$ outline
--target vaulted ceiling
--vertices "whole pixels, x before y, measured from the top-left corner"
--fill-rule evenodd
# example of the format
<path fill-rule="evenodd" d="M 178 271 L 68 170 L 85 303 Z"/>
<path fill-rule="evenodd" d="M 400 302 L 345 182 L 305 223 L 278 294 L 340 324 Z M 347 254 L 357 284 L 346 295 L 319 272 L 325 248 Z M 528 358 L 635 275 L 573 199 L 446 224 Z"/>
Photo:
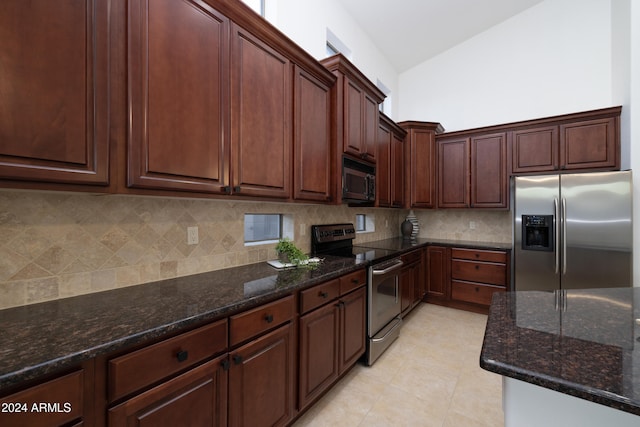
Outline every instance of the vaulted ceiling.
<path fill-rule="evenodd" d="M 458 44 L 543 1 L 544 0 L 339 0 L 396 69 L 400 73 Z"/>

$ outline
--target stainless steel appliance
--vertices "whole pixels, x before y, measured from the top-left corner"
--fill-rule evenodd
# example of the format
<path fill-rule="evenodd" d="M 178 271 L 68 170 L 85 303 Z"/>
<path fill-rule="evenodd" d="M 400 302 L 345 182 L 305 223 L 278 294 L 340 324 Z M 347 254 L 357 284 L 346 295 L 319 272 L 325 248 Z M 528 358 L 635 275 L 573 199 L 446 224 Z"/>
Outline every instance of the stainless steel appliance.
<path fill-rule="evenodd" d="M 515 177 L 513 181 L 513 195 L 514 281 L 514 290 L 548 290 L 617 287 L 627 287 L 632 285 L 632 188 L 631 171 Z"/>
<path fill-rule="evenodd" d="M 368 330 L 366 360 L 367 365 L 372 365 L 381 355 L 399 336 L 402 323 L 401 312 L 401 299 L 399 285 L 399 272 L 403 263 L 399 257 L 372 265 L 368 269 Z"/>
<path fill-rule="evenodd" d="M 345 156 L 343 158 L 342 181 L 342 200 L 349 203 L 370 203 L 375 201 L 375 167 L 367 163 L 354 160 Z"/>
<path fill-rule="evenodd" d="M 401 259 L 393 257 L 394 251 L 382 248 L 354 247 L 352 243 L 355 236 L 355 227 L 351 224 L 329 224 L 327 225 L 312 225 L 311 230 L 311 247 L 313 255 L 322 256 L 328 255 L 355 258 L 356 262 L 371 263 L 368 269 L 367 292 L 367 348 L 365 359 L 367 365 L 372 365 L 377 358 L 398 338 L 402 322 L 401 317 L 401 298 L 399 286 L 399 272 L 402 265 Z"/>

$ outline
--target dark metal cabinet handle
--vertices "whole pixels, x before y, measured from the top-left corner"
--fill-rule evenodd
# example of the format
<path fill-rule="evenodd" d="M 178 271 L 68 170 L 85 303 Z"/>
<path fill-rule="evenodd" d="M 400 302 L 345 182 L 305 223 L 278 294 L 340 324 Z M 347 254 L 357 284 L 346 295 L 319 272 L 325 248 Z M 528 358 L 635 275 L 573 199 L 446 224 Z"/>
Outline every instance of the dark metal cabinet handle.
<path fill-rule="evenodd" d="M 234 354 L 233 359 L 234 364 L 238 365 L 241 364 L 243 360 L 241 356 L 239 355 L 235 355 Z"/>
<path fill-rule="evenodd" d="M 359 280 L 355 278 L 351 279 L 351 282 L 354 284 L 358 284 L 359 282 Z"/>
<path fill-rule="evenodd" d="M 269 314 L 266 314 L 264 318 L 267 323 L 272 323 L 274 319 L 273 315 Z"/>
<path fill-rule="evenodd" d="M 230 368 L 230 363 L 228 359 L 224 359 L 223 361 L 222 359 L 221 365 L 224 371 L 228 371 Z"/>
<path fill-rule="evenodd" d="M 328 293 L 324 291 L 320 291 L 322 292 L 319 292 L 319 296 L 323 298 L 327 298 L 328 297 Z"/>
<path fill-rule="evenodd" d="M 475 269 L 478 270 L 479 270 L 480 266 L 479 265 L 475 265 Z"/>
<path fill-rule="evenodd" d="M 231 187 L 229 186 L 224 186 L 223 188 L 222 186 L 222 191 L 227 194 L 230 194 L 231 192 Z"/>
<path fill-rule="evenodd" d="M 241 187 L 239 186 L 234 186 L 233 189 L 234 192 L 239 193 L 241 191 Z"/>
<path fill-rule="evenodd" d="M 183 362 L 187 360 L 188 358 L 188 351 L 179 351 L 176 355 L 176 357 L 179 362 Z"/>

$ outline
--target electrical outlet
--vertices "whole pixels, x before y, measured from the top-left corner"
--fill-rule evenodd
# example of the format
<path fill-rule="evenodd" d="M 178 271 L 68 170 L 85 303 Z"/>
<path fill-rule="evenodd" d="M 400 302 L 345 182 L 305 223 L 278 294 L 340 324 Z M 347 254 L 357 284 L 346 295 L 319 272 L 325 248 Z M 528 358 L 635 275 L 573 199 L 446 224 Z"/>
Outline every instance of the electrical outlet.
<path fill-rule="evenodd" d="M 193 227 L 188 227 L 187 230 L 187 244 L 190 245 L 195 245 L 199 243 L 198 229 L 197 225 Z"/>
<path fill-rule="evenodd" d="M 476 229 L 476 222 L 474 221 L 470 221 L 469 224 L 469 228 L 472 229 Z"/>
<path fill-rule="evenodd" d="M 300 224 L 299 227 L 299 232 L 300 236 L 305 236 L 306 234 L 306 224 Z"/>

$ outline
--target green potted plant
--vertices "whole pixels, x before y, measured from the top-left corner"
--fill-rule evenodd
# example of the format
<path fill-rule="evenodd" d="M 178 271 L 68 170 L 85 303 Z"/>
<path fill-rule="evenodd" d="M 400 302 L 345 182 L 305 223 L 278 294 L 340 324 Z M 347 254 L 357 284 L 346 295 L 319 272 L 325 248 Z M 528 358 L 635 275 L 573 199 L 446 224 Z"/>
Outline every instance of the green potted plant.
<path fill-rule="evenodd" d="M 285 263 L 291 263 L 298 266 L 301 262 L 308 260 L 308 256 L 299 249 L 290 239 L 286 238 L 281 238 L 278 242 L 275 249 L 278 254 L 278 258 L 280 262 Z"/>

